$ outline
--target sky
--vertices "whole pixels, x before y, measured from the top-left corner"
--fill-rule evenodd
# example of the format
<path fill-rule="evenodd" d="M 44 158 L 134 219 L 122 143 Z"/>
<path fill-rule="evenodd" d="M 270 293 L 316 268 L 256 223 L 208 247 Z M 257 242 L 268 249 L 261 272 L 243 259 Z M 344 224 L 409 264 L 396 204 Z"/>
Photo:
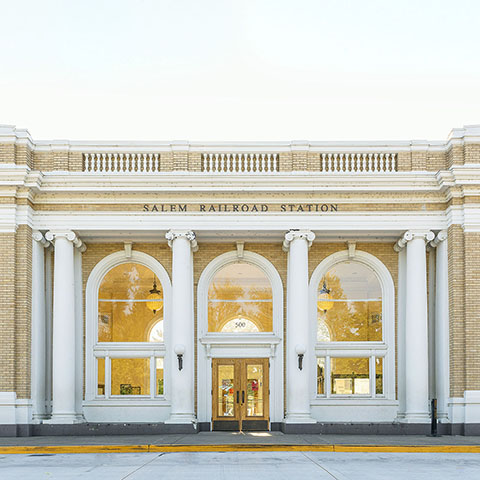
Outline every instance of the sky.
<path fill-rule="evenodd" d="M 107 140 L 272 141 L 305 140 L 445 140 L 451 128 L 480 123 L 480 0 L 41 0 L 0 0 L 0 123 L 28 129 L 34 139 Z"/>

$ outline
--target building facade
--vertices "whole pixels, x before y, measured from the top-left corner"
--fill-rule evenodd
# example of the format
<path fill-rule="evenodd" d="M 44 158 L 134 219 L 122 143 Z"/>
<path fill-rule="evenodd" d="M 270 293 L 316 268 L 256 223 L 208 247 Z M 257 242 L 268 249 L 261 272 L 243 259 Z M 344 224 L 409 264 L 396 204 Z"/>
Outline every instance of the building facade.
<path fill-rule="evenodd" d="M 230 143 L 34 141 L 27 131 L 4 125 L 0 127 L 0 320 L 0 435 L 17 435 L 146 432 L 190 432 L 210 430 L 281 430 L 287 432 L 425 433 L 430 429 L 432 399 L 436 399 L 440 433 L 480 434 L 480 252 L 480 125 L 454 129 L 446 141 Z"/>

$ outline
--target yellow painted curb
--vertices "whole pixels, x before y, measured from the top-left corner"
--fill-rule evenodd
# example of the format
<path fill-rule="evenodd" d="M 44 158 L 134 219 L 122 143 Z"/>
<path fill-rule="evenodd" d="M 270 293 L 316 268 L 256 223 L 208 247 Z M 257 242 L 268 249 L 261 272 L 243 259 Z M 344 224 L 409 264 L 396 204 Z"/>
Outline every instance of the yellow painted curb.
<path fill-rule="evenodd" d="M 71 445 L 49 446 L 0 446 L 0 454 L 49 454 L 94 453 L 111 453 L 166 452 L 171 453 L 190 452 L 323 452 L 407 453 L 480 453 L 480 445 L 349 445 L 308 445 L 232 444 L 210 445 L 189 445 L 167 444 L 165 445 Z"/>

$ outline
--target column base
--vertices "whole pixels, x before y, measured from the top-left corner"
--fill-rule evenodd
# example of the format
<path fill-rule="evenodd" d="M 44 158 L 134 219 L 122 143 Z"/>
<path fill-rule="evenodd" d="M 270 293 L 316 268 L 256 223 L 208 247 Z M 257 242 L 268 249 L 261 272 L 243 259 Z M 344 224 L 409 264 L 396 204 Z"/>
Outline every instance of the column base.
<path fill-rule="evenodd" d="M 314 417 L 313 419 L 309 413 L 289 413 L 285 418 L 285 423 L 288 424 L 314 424 L 318 422 L 314 419 Z"/>
<path fill-rule="evenodd" d="M 195 417 L 195 415 L 186 413 L 184 414 L 180 413 L 170 414 L 170 418 L 165 421 L 165 424 L 192 424 L 196 430 L 197 421 Z"/>
<path fill-rule="evenodd" d="M 47 414 L 33 414 L 32 417 L 32 424 L 40 424 L 46 422 L 44 421 L 48 419 L 51 417 Z"/>
<path fill-rule="evenodd" d="M 399 418 L 397 417 L 399 422 L 402 423 L 420 424 L 425 423 L 430 423 L 431 421 L 430 414 L 427 412 L 422 412 L 420 413 L 406 413 L 403 417 Z"/>
<path fill-rule="evenodd" d="M 84 415 L 75 414 L 52 414 L 51 418 L 43 421 L 44 424 L 79 424 L 87 422 L 83 416 Z"/>

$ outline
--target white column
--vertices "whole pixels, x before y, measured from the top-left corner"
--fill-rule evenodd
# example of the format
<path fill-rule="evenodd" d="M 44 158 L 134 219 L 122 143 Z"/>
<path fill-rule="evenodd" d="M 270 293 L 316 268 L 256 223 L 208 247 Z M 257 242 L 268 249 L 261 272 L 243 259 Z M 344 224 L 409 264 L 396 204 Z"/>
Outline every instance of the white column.
<path fill-rule="evenodd" d="M 51 245 L 46 241 L 41 232 L 36 231 L 32 235 L 33 239 L 32 262 L 32 346 L 31 369 L 31 377 L 33 421 L 40 423 L 43 419 L 47 418 L 46 401 L 46 348 L 47 342 L 46 333 L 45 274 L 45 256 L 44 249 Z"/>
<path fill-rule="evenodd" d="M 406 251 L 405 247 L 406 243 L 402 238 L 394 245 L 394 250 L 398 252 L 398 281 L 397 304 L 397 349 L 398 361 L 397 365 L 398 379 L 398 400 L 399 404 L 397 418 L 400 420 L 404 418 L 406 409 L 405 388 L 406 377 L 405 372 L 405 296 L 406 264 Z"/>
<path fill-rule="evenodd" d="M 53 248 L 48 248 L 45 253 L 45 282 L 46 286 L 45 290 L 46 304 L 46 366 L 46 377 L 45 375 L 46 389 L 47 412 L 50 416 L 52 407 L 52 359 L 53 321 L 53 293 L 52 289 L 53 285 Z"/>
<path fill-rule="evenodd" d="M 302 424 L 317 422 L 311 417 L 310 406 L 310 388 L 309 366 L 313 361 L 309 334 L 310 330 L 309 326 L 308 297 L 308 250 L 315 237 L 313 232 L 306 230 L 290 230 L 285 236 L 283 247 L 288 253 L 287 280 L 287 330 L 286 353 L 286 384 L 287 396 L 286 400 L 287 406 L 286 423 Z M 298 361 L 299 353 L 304 353 L 302 369 L 300 370 Z"/>
<path fill-rule="evenodd" d="M 171 380 L 171 400 L 172 404 L 170 417 L 166 423 L 183 424 L 196 424 L 194 409 L 194 316 L 193 293 L 193 254 L 198 248 L 194 232 L 185 230 L 172 230 L 165 235 L 172 250 L 172 295 L 170 349 L 172 371 Z M 180 371 L 178 357 L 180 353 L 183 357 L 183 365 Z"/>
<path fill-rule="evenodd" d="M 448 271 L 448 254 L 447 231 L 440 231 L 431 243 L 436 247 L 436 272 L 435 329 L 435 369 L 437 408 L 437 414 L 440 421 L 448 419 L 449 377 L 449 306 Z"/>
<path fill-rule="evenodd" d="M 86 245 L 80 240 L 74 252 L 74 265 L 75 287 L 75 335 L 76 339 L 75 360 L 75 377 L 76 381 L 75 392 L 75 410 L 78 417 L 83 417 L 83 329 L 83 295 L 82 272 L 82 255 L 86 250 Z"/>
<path fill-rule="evenodd" d="M 81 245 L 81 242 L 73 231 L 49 231 L 46 235 L 47 240 L 53 241 L 55 246 L 54 255 L 53 331 L 53 380 L 53 401 L 52 416 L 48 423 L 65 424 L 77 423 L 83 421 L 76 413 L 76 320 L 74 251 L 74 245 Z"/>
<path fill-rule="evenodd" d="M 428 336 L 428 351 L 429 373 L 429 400 L 435 397 L 435 393 L 436 389 L 435 384 L 435 303 L 436 287 L 435 289 L 436 277 L 435 271 L 436 263 L 436 254 L 435 249 L 430 243 L 427 247 L 428 257 Z"/>
<path fill-rule="evenodd" d="M 407 243 L 406 274 L 406 282 L 405 291 L 406 295 L 405 318 L 405 343 L 406 411 L 404 421 L 410 423 L 424 423 L 429 422 L 428 379 L 428 325 L 426 262 L 426 243 L 432 240 L 434 236 L 432 232 L 412 230 L 405 233 L 404 239 Z"/>

